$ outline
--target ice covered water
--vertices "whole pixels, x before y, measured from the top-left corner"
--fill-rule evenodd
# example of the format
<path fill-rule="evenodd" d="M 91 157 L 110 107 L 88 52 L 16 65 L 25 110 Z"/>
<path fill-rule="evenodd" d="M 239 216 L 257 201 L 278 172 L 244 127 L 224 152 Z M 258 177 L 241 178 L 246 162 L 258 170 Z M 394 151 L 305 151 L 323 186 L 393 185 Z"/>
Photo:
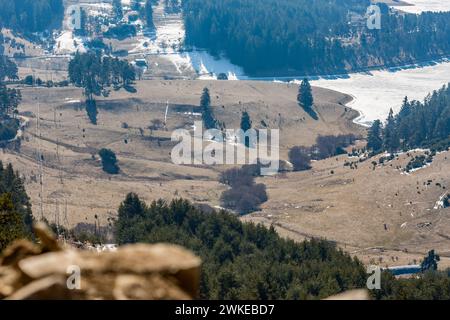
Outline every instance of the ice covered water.
<path fill-rule="evenodd" d="M 376 119 L 380 119 L 384 120 L 387 116 L 391 107 L 396 113 L 400 109 L 403 98 L 407 95 L 410 100 L 414 99 L 422 101 L 427 94 L 450 82 L 450 61 L 446 61 L 422 67 L 412 68 L 384 70 L 351 74 L 346 77 L 335 79 L 329 79 L 323 78 L 312 82 L 313 85 L 331 89 L 352 95 L 354 99 L 348 106 L 357 110 L 361 113 L 361 117 L 356 120 L 356 122 L 367 125 Z"/>
<path fill-rule="evenodd" d="M 401 6 L 395 7 L 399 10 L 410 13 L 420 14 L 421 12 L 430 11 L 436 12 L 443 11 L 450 11 L 450 0 L 406 0 L 406 2 L 412 5 L 410 6 Z"/>

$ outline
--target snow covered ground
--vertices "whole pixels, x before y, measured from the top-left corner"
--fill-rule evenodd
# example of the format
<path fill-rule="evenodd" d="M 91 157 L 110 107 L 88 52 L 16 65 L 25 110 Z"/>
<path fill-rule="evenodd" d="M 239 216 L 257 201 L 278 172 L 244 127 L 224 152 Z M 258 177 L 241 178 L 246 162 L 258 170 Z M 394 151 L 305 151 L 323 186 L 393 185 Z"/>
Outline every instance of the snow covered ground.
<path fill-rule="evenodd" d="M 220 58 L 216 59 L 206 52 L 195 50 L 191 52 L 170 54 L 166 56 L 180 71 L 183 68 L 192 68 L 199 74 L 199 79 L 204 80 L 217 79 L 218 74 L 223 73 L 227 75 L 229 80 L 242 80 L 247 78 L 244 73 L 243 69 L 233 64 L 226 58 Z"/>
<path fill-rule="evenodd" d="M 219 58 L 213 57 L 205 51 L 201 50 L 184 51 L 183 46 L 185 35 L 185 31 L 182 14 L 180 13 L 167 14 L 164 10 L 164 1 L 162 0 L 154 9 L 154 21 L 156 29 L 154 34 L 140 33 L 137 46 L 129 52 L 132 53 L 156 54 L 170 61 L 176 68 L 180 74 L 186 71 L 196 71 L 200 79 L 217 79 L 218 74 L 223 73 L 227 74 L 230 80 L 246 79 L 243 68 L 234 65 L 227 59 L 223 57 Z"/>
<path fill-rule="evenodd" d="M 20 121 L 19 129 L 18 130 L 15 137 L 14 138 L 7 141 L 9 143 L 18 140 L 22 138 L 24 132 L 24 128 L 27 127 L 30 121 L 29 117 L 19 116 L 18 117 Z"/>
<path fill-rule="evenodd" d="M 61 33 L 57 35 L 55 44 L 52 52 L 56 55 L 67 55 L 75 53 L 77 51 L 84 52 L 87 50 L 84 46 L 85 39 L 81 37 L 75 36 L 74 32 L 69 27 L 67 22 L 71 19 L 69 12 L 66 7 L 65 17 L 63 25 L 63 29 Z M 82 3 L 81 6 L 84 10 L 86 10 L 89 16 L 108 16 L 112 11 L 112 7 L 111 3 L 100 2 L 98 3 Z"/>
<path fill-rule="evenodd" d="M 64 55 L 71 54 L 77 51 L 83 52 L 87 51 L 86 50 L 83 43 L 83 39 L 74 35 L 73 32 L 69 30 L 64 30 L 59 36 L 56 40 L 56 43 L 54 49 L 54 53 L 57 55 Z"/>
<path fill-rule="evenodd" d="M 361 116 L 355 122 L 366 125 L 375 120 L 380 119 L 384 120 L 387 116 L 391 107 L 395 112 L 399 111 L 403 99 L 406 95 L 411 100 L 413 99 L 422 101 L 427 94 L 450 82 L 450 60 L 445 62 L 439 63 L 434 65 L 417 68 L 404 69 L 399 71 L 385 70 L 350 74 L 347 78 L 335 79 L 327 79 L 323 78 L 312 82 L 313 85 L 347 93 L 355 98 L 348 106 L 360 112 Z"/>
<path fill-rule="evenodd" d="M 413 5 L 411 6 L 399 6 L 395 8 L 405 12 L 419 14 L 422 12 L 429 11 L 437 12 L 442 11 L 450 11 L 450 0 L 404 0 L 408 3 Z"/>

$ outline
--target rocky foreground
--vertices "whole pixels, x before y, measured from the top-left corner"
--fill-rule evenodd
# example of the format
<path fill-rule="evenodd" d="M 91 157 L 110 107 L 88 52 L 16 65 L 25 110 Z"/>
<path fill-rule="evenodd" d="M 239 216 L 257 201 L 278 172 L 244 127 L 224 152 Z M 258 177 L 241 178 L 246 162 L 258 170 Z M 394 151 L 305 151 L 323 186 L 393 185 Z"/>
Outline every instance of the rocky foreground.
<path fill-rule="evenodd" d="M 133 299 L 154 300 L 168 299 L 173 300 L 187 300 L 197 298 L 199 289 L 201 259 L 190 252 L 178 246 L 162 244 L 153 245 L 141 244 L 120 247 L 117 251 L 100 253 L 79 250 L 71 247 L 64 247 L 57 242 L 54 236 L 44 225 L 38 224 L 35 228 L 36 237 L 40 240 L 38 245 L 26 240 L 17 241 L 4 251 L 0 261 L 0 299 L 22 300 L 27 299 L 35 300 L 48 299 L 83 299 L 91 300 L 96 299 L 119 300 Z"/>

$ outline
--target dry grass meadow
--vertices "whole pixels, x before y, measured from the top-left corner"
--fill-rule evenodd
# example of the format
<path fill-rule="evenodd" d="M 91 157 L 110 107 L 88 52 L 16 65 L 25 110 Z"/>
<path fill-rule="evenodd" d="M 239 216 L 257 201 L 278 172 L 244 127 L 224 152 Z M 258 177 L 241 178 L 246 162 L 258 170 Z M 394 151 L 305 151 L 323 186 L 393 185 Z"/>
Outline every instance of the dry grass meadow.
<path fill-rule="evenodd" d="M 296 145 L 312 145 L 318 135 L 352 133 L 363 136 L 366 130 L 352 123 L 358 113 L 344 106 L 351 98 L 338 92 L 314 87 L 314 94 L 319 120 L 312 120 L 296 103 L 298 85 L 248 81 L 148 80 L 136 82 L 137 93 L 133 94 L 122 90 L 114 92 L 107 98 L 99 98 L 98 126 L 90 124 L 82 103 L 83 98 L 81 89 L 72 87 L 62 88 L 38 88 L 22 87 L 23 101 L 20 107 L 20 114 L 31 119 L 19 151 L 3 150 L 0 159 L 4 162 L 12 162 L 25 178 L 27 191 L 31 197 L 34 214 L 38 217 L 42 214 L 49 220 L 70 227 L 82 222 L 108 225 L 115 216 L 119 205 L 127 193 L 134 192 L 147 201 L 183 197 L 195 203 L 220 207 L 220 195 L 227 187 L 218 183 L 218 175 L 226 166 L 181 166 L 172 164 L 170 154 L 175 143 L 170 140 L 172 131 L 179 128 L 192 129 L 193 122 L 202 119 L 196 115 L 203 87 L 209 87 L 214 112 L 217 118 L 225 123 L 227 128 L 238 128 L 242 111 L 248 111 L 256 128 L 280 129 L 280 156 L 286 160 L 289 148 Z M 275 225 L 280 234 L 298 240 L 314 237 L 323 237 L 335 242 L 345 250 L 359 256 L 364 262 L 385 265 L 397 265 L 418 262 L 430 248 L 436 249 L 443 257 L 442 267 L 449 265 L 450 225 L 447 209 L 432 209 L 450 182 L 450 163 L 448 152 L 437 155 L 432 165 L 409 175 L 402 174 L 397 167 L 406 165 L 408 156 L 403 155 L 389 163 L 373 168 L 372 159 L 358 164 L 358 169 L 351 169 L 343 163 L 359 160 L 346 155 L 315 162 L 311 171 L 296 173 L 288 173 L 257 179 L 267 186 L 269 198 L 260 211 L 241 218 L 245 221 Z M 102 171 L 98 153 L 101 148 L 110 148 L 116 152 L 121 170 L 119 175 L 111 176 Z M 167 102 L 169 106 L 166 130 L 151 131 L 147 128 L 153 119 L 164 120 Z M 39 182 L 38 150 L 42 150 L 43 187 Z"/>

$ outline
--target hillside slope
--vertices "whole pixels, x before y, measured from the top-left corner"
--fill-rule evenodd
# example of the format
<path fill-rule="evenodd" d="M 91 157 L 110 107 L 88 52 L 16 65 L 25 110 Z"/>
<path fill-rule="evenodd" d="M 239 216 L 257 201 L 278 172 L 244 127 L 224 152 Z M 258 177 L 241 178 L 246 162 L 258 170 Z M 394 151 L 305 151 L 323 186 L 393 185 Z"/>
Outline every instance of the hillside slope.
<path fill-rule="evenodd" d="M 76 88 L 22 88 L 23 101 L 18 110 L 30 120 L 19 152 L 7 151 L 0 155 L 1 160 L 12 163 L 26 177 L 27 190 L 31 197 L 35 216 L 40 216 L 40 194 L 38 153 L 42 150 L 43 158 L 43 214 L 50 221 L 59 221 L 67 226 L 73 226 L 81 222 L 95 223 L 97 215 L 100 225 L 107 225 L 109 217 L 113 217 L 121 199 L 129 192 L 137 192 L 147 201 L 160 198 L 171 199 L 175 197 L 183 197 L 197 203 L 205 203 L 216 206 L 225 187 L 217 182 L 218 173 L 226 167 L 177 166 L 171 163 L 170 152 L 175 144 L 170 141 L 172 130 L 179 128 L 192 129 L 193 122 L 202 120 L 196 114 L 202 90 L 206 85 L 210 89 L 213 109 L 218 119 L 226 123 L 227 128 L 239 128 L 241 112 L 247 110 L 250 114 L 255 127 L 261 127 L 260 123 L 262 119 L 272 128 L 283 127 L 280 138 L 281 148 L 281 157 L 285 159 L 289 148 L 294 145 L 314 143 L 315 137 L 320 134 L 334 134 L 354 132 L 358 127 L 351 122 L 357 113 L 339 104 L 348 100 L 348 96 L 324 89 L 315 89 L 317 108 L 320 117 L 318 121 L 311 119 L 296 103 L 297 86 L 273 83 L 221 81 L 139 81 L 137 85 L 137 94 L 131 94 L 124 91 L 113 92 L 109 98 L 98 100 L 99 112 L 97 126 L 91 124 L 79 100 L 83 100 L 81 90 Z M 110 176 L 102 172 L 98 152 L 102 148 L 108 148 L 116 152 L 121 170 L 118 176 Z M 153 119 L 164 120 L 168 99 L 169 105 L 166 130 L 151 131 L 147 128 Z M 38 100 L 39 104 L 39 131 L 37 127 Z"/>

